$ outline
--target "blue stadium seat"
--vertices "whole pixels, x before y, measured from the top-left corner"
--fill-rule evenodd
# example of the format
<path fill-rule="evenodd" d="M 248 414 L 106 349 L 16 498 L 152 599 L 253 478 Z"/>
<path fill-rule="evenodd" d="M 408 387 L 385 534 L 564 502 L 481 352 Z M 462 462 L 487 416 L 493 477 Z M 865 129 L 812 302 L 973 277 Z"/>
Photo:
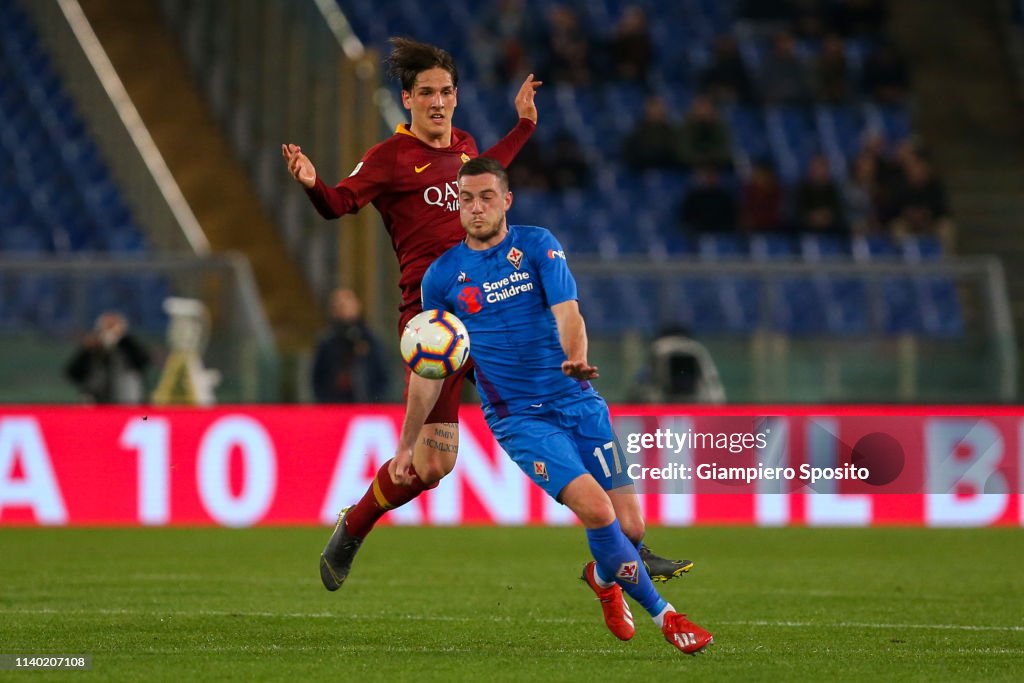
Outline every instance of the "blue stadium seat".
<path fill-rule="evenodd" d="M 805 261 L 814 262 L 851 259 L 852 255 L 851 243 L 849 238 L 831 235 L 805 234 L 800 237 L 801 244 L 800 251 Z"/>
<path fill-rule="evenodd" d="M 0 178 L 0 251 L 37 252 L 109 249 L 138 251 L 146 247 L 117 188 L 111 183 L 107 169 L 75 110 L 32 27 L 15 2 L 0 2 L 0 154 L 9 158 Z"/>
<path fill-rule="evenodd" d="M 904 277 L 888 277 L 882 279 L 882 331 L 888 334 L 913 334 L 925 331 L 922 302 L 919 296 L 918 287 L 913 279 Z"/>
<path fill-rule="evenodd" d="M 743 235 L 732 233 L 724 233 L 720 234 L 703 234 L 698 237 L 698 251 L 701 258 L 706 261 L 733 260 L 746 256 L 748 252 L 748 245 L 747 238 Z"/>
<path fill-rule="evenodd" d="M 751 237 L 749 243 L 750 254 L 753 259 L 761 261 L 776 260 L 795 260 L 799 253 L 796 238 L 790 235 L 778 234 L 760 234 Z"/>
<path fill-rule="evenodd" d="M 794 277 L 781 280 L 774 289 L 773 313 L 772 320 L 775 329 L 796 336 L 823 334 L 827 329 L 827 302 L 814 277 Z"/>
<path fill-rule="evenodd" d="M 943 256 L 943 250 L 941 240 L 935 236 L 926 236 L 908 235 L 900 240 L 899 247 L 904 260 L 911 263 L 940 260 Z"/>

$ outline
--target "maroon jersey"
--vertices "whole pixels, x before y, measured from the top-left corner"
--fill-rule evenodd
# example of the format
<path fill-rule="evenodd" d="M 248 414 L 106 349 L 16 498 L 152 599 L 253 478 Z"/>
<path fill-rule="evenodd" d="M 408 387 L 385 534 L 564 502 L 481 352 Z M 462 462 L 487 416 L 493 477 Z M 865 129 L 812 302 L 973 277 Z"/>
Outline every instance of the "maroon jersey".
<path fill-rule="evenodd" d="M 459 216 L 457 174 L 462 164 L 478 155 L 476 141 L 466 132 L 453 127 L 451 145 L 445 148 L 434 148 L 417 139 L 403 123 L 392 136 L 371 148 L 348 177 L 332 188 L 326 186 L 319 177 L 307 193 L 320 214 L 328 219 L 355 212 L 372 202 L 381 215 L 399 261 L 402 298 L 400 308 L 402 321 L 420 310 L 420 286 L 423 273 L 437 257 L 465 237 Z M 529 119 L 520 119 L 517 125 L 500 141 L 483 153 L 505 166 L 509 165 L 536 127 Z"/>

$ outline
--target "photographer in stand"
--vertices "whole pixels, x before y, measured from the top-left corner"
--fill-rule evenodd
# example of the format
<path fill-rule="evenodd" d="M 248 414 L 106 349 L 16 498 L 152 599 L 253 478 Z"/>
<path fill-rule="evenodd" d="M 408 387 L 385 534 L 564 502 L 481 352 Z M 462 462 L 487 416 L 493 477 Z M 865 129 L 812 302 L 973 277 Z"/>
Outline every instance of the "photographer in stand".
<path fill-rule="evenodd" d="M 130 333 L 128 323 L 124 316 L 114 311 L 106 311 L 97 318 L 93 331 L 86 335 L 65 368 L 65 374 L 86 398 L 95 404 L 110 404 L 137 405 L 143 403 L 145 394 L 144 373 L 151 363 L 150 354 L 137 338 Z"/>

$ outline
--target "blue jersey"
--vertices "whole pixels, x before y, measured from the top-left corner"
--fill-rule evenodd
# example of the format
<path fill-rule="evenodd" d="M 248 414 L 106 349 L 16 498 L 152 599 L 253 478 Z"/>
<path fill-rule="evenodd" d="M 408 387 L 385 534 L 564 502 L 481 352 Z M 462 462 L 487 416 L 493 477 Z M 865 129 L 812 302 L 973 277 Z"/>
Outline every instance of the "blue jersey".
<path fill-rule="evenodd" d="M 551 306 L 577 298 L 577 289 L 561 246 L 549 231 L 541 227 L 513 225 L 501 243 L 482 251 L 471 250 L 464 242 L 443 253 L 429 268 L 422 281 L 423 308 L 449 310 L 462 320 L 468 331 L 477 384 L 487 416 L 502 418 L 560 397 L 595 393 L 588 382 L 572 379 L 561 372 L 561 364 L 566 358 L 560 342 Z"/>

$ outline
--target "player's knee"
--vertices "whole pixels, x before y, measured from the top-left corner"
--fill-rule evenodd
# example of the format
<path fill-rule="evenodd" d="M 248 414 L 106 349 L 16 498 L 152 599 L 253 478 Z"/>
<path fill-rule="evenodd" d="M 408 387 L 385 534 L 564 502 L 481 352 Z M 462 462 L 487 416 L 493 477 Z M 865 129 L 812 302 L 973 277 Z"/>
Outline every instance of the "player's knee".
<path fill-rule="evenodd" d="M 438 482 L 454 468 L 458 447 L 458 430 L 457 425 L 448 423 L 426 424 L 420 436 L 420 441 L 414 453 L 413 460 L 414 469 L 423 483 L 428 486 L 432 486 Z"/>
<path fill-rule="evenodd" d="M 595 497 L 582 501 L 577 507 L 576 512 L 581 521 L 586 528 L 599 528 L 607 526 L 615 520 L 615 513 L 613 508 L 609 501 Z"/>
<path fill-rule="evenodd" d="M 645 534 L 645 525 L 642 518 L 634 518 L 620 517 L 619 520 L 622 531 L 632 542 L 637 542 L 643 538 Z"/>
<path fill-rule="evenodd" d="M 428 486 L 432 486 L 437 483 L 447 475 L 454 468 L 454 456 L 449 459 L 442 454 L 436 454 L 436 457 L 432 457 L 424 458 L 422 462 L 416 463 L 414 465 L 417 475 L 424 484 Z"/>

